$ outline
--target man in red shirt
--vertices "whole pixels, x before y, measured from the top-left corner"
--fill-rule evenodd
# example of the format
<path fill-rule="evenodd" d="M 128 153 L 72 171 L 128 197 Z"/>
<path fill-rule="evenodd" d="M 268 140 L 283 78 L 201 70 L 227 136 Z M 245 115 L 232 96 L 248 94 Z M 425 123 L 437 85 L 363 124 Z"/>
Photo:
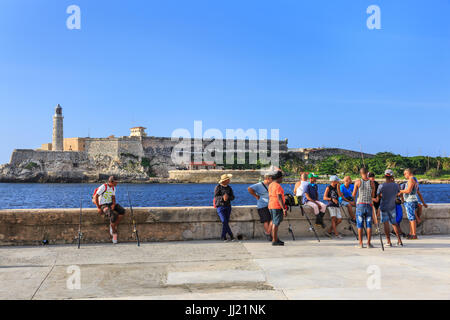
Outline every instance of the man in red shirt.
<path fill-rule="evenodd" d="M 283 175 L 281 171 L 277 171 L 277 173 L 272 177 L 273 181 L 269 186 L 269 203 L 268 207 L 270 211 L 272 219 L 272 246 L 283 246 L 284 242 L 278 239 L 278 230 L 279 226 L 283 219 L 287 214 L 285 203 L 284 191 L 280 184 L 281 184 Z"/>

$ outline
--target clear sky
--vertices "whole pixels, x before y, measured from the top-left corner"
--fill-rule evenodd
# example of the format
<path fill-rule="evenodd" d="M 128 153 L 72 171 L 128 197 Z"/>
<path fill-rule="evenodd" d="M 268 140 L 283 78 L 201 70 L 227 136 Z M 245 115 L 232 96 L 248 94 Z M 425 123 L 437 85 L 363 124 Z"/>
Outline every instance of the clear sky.
<path fill-rule="evenodd" d="M 176 128 L 193 129 L 193 120 L 202 120 L 204 129 L 279 128 L 281 138 L 289 138 L 289 147 L 339 147 L 357 150 L 372 153 L 387 151 L 408 155 L 448 155 L 450 151 L 450 0 L 416 1 L 348 0 L 344 1 L 256 0 L 141 0 L 120 1 L 82 0 L 0 0 L 0 163 L 8 162 L 14 148 L 38 148 L 42 143 L 51 142 L 52 118 L 56 104 L 62 104 L 66 137 L 86 136 L 99 137 L 128 135 L 130 126 L 147 126 L 149 135 L 169 137 Z M 81 30 L 70 30 L 66 27 L 67 7 L 73 3 L 81 7 Z M 377 4 L 381 10 L 381 30 L 369 30 L 366 25 L 368 5 Z"/>

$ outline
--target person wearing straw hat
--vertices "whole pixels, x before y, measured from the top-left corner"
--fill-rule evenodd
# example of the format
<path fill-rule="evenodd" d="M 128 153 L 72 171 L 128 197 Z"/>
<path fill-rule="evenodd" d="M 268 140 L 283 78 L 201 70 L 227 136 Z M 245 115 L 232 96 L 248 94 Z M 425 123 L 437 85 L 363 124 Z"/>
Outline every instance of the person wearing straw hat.
<path fill-rule="evenodd" d="M 218 184 L 215 188 L 214 193 L 214 202 L 217 212 L 222 223 L 222 229 L 221 240 L 226 241 L 234 241 L 234 237 L 230 227 L 229 222 L 231 214 L 231 202 L 235 199 L 232 188 L 229 185 L 233 174 L 223 174 L 220 178 Z M 227 239 L 227 234 L 229 235 L 230 239 Z"/>
<path fill-rule="evenodd" d="M 330 176 L 330 185 L 327 186 L 323 196 L 323 200 L 328 202 L 327 208 L 330 214 L 331 220 L 332 221 L 331 225 L 327 231 L 327 234 L 331 237 L 332 231 L 336 238 L 341 239 L 344 237 L 337 231 L 337 227 L 342 221 L 342 217 L 340 208 L 339 199 L 342 195 L 340 191 L 340 184 L 339 186 L 340 179 L 336 175 Z"/>

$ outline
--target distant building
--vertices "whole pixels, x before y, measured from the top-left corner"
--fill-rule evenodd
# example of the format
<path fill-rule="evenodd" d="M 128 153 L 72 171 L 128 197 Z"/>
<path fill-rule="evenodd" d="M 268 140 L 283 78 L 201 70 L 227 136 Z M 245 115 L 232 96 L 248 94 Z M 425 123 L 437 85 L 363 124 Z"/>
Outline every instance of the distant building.
<path fill-rule="evenodd" d="M 85 138 L 65 138 L 64 141 L 64 151 L 85 151 Z"/>
<path fill-rule="evenodd" d="M 46 151 L 52 151 L 52 143 L 46 143 L 41 145 L 41 150 Z"/>
<path fill-rule="evenodd" d="M 134 127 L 129 130 L 131 130 L 130 137 L 146 137 L 147 135 L 145 131 L 148 128 L 142 127 Z"/>

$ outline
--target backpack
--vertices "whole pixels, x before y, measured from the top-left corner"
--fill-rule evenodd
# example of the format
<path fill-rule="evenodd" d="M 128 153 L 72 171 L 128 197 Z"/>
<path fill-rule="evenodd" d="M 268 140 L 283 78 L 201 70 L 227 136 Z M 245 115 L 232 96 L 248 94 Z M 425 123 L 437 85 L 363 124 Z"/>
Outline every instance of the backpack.
<path fill-rule="evenodd" d="M 293 206 L 297 206 L 299 205 L 298 198 L 297 196 L 293 196 L 293 195 L 289 193 L 285 193 L 285 203 L 286 207 L 290 209 Z"/>
<path fill-rule="evenodd" d="M 96 204 L 95 200 L 95 196 L 96 196 L 98 189 L 102 186 L 97 187 L 94 191 L 94 192 L 92 196 L 92 201 L 95 205 Z M 103 195 L 106 191 L 108 187 L 106 183 L 104 185 L 105 187 L 105 191 L 100 195 Z"/>

